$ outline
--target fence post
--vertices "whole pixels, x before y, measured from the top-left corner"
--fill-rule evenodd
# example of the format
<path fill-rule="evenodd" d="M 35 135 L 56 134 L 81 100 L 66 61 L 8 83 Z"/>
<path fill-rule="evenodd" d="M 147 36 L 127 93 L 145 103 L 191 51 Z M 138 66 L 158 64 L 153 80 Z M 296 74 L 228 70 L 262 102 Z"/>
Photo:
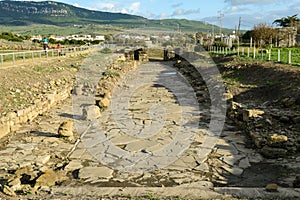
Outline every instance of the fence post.
<path fill-rule="evenodd" d="M 269 49 L 269 50 L 268 54 L 269 52 L 268 57 L 268 61 L 271 61 L 271 49 Z"/>
<path fill-rule="evenodd" d="M 288 57 L 289 61 L 288 59 L 288 64 L 291 64 L 292 60 L 292 53 L 290 49 L 289 51 L 289 56 Z"/>
<path fill-rule="evenodd" d="M 250 57 L 250 48 L 247 48 L 247 57 Z"/>
<path fill-rule="evenodd" d="M 279 63 L 281 61 L 280 56 L 281 58 L 280 53 L 280 49 L 278 49 L 278 61 Z"/>
<path fill-rule="evenodd" d="M 253 53 L 253 59 L 257 58 L 256 57 L 256 48 L 254 46 Z"/>
<path fill-rule="evenodd" d="M 13 63 L 15 63 L 15 53 L 12 54 Z"/>
<path fill-rule="evenodd" d="M 244 51 L 244 46 L 242 49 L 242 55 L 243 57 L 245 52 Z"/>
<path fill-rule="evenodd" d="M 263 60 L 263 50 L 261 48 L 261 60 Z"/>

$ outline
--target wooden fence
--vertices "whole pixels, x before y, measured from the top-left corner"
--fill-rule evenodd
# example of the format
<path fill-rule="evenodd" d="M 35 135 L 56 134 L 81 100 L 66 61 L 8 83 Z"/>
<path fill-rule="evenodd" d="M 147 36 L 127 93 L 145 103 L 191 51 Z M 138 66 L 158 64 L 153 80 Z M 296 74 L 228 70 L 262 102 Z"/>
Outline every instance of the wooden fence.
<path fill-rule="evenodd" d="M 86 46 L 81 46 L 79 47 L 74 47 L 57 49 L 40 50 L 34 51 L 13 52 L 9 53 L 1 53 L 0 56 L 0 62 L 2 67 L 6 62 L 12 62 L 13 64 L 18 61 L 29 59 L 30 59 L 33 61 L 38 58 L 41 59 L 41 58 L 56 57 L 63 56 L 72 53 L 74 53 L 87 50 L 88 49 L 92 47 Z"/>
<path fill-rule="evenodd" d="M 236 49 L 231 49 L 226 47 L 208 46 L 208 51 L 213 53 L 220 54 L 233 54 L 242 57 L 246 57 L 251 58 L 256 60 L 271 61 L 283 63 L 290 64 L 300 65 L 300 51 L 296 48 L 279 48 L 267 49 L 263 49 L 252 47 L 253 48 L 247 47 L 240 47 Z"/>

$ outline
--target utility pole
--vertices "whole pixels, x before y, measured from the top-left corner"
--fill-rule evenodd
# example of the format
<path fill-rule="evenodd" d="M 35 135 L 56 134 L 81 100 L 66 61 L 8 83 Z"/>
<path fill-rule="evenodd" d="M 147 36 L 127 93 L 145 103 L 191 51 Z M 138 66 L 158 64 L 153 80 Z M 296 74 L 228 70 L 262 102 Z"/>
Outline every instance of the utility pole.
<path fill-rule="evenodd" d="M 214 25 L 212 23 L 212 36 L 214 36 Z"/>
<path fill-rule="evenodd" d="M 239 17 L 239 22 L 238 26 L 237 35 L 239 38 L 240 33 L 241 19 L 241 17 Z"/>
<path fill-rule="evenodd" d="M 220 22 L 220 32 L 221 42 L 222 40 L 222 19 L 224 15 L 223 16 L 221 9 L 218 13 L 220 14 L 220 18 L 219 16 Z"/>
<path fill-rule="evenodd" d="M 237 35 L 238 47 L 240 43 L 240 31 L 241 21 L 241 17 L 239 17 L 239 22 L 237 31 Z"/>

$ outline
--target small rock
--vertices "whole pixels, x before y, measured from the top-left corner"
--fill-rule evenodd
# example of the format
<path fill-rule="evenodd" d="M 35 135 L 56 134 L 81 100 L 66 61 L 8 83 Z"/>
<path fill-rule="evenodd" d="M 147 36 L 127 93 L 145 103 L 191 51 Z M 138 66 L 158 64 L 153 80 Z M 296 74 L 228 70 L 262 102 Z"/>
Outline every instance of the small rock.
<path fill-rule="evenodd" d="M 281 157 L 286 156 L 287 152 L 287 150 L 286 149 L 278 148 L 271 147 L 267 146 L 264 146 L 261 150 L 262 155 L 268 158 L 277 158 Z"/>
<path fill-rule="evenodd" d="M 243 113 L 243 121 L 248 121 L 249 119 L 249 118 L 253 117 L 257 117 L 264 114 L 265 112 L 261 110 L 255 109 L 246 109 L 248 110 L 244 110 Z"/>
<path fill-rule="evenodd" d="M 15 178 L 15 179 L 9 182 L 8 185 L 13 191 L 20 190 L 21 188 L 21 182 L 20 178 Z"/>
<path fill-rule="evenodd" d="M 73 160 L 67 165 L 66 165 L 64 169 L 68 172 L 69 171 L 73 171 L 79 169 L 81 169 L 83 166 L 80 160 Z"/>
<path fill-rule="evenodd" d="M 82 179 L 87 179 L 91 181 L 101 179 L 109 179 L 113 177 L 113 170 L 109 168 L 105 167 L 86 167 L 81 169 L 80 168 L 79 174 L 79 178 Z"/>
<path fill-rule="evenodd" d="M 45 164 L 50 160 L 51 156 L 50 155 L 46 155 L 44 156 L 38 156 L 36 160 L 37 165 L 38 164 L 40 164 L 44 165 Z"/>
<path fill-rule="evenodd" d="M 59 126 L 58 133 L 60 137 L 73 137 L 73 121 L 66 121 L 64 122 Z"/>
<path fill-rule="evenodd" d="M 292 121 L 297 124 L 300 123 L 300 116 L 296 116 L 292 118 Z"/>
<path fill-rule="evenodd" d="M 228 100 L 234 99 L 233 98 L 233 94 L 229 92 L 228 92 L 224 94 L 226 102 Z"/>
<path fill-rule="evenodd" d="M 12 190 L 9 186 L 5 185 L 4 185 L 3 189 L 3 193 L 9 196 L 13 196 L 12 197 L 16 196 L 16 194 L 13 189 Z"/>
<path fill-rule="evenodd" d="M 278 192 L 278 185 L 276 184 L 268 184 L 266 187 L 266 191 L 269 192 Z"/>
<path fill-rule="evenodd" d="M 300 175 L 297 175 L 293 183 L 293 187 L 296 188 L 300 188 Z"/>
<path fill-rule="evenodd" d="M 271 127 L 273 125 L 272 121 L 270 119 L 266 119 L 266 121 Z"/>
<path fill-rule="evenodd" d="M 83 110 L 83 117 L 87 120 L 93 120 L 101 117 L 100 109 L 99 107 L 95 105 L 90 105 L 92 106 L 86 106 Z"/>
<path fill-rule="evenodd" d="M 237 176 L 241 176 L 243 173 L 243 169 L 236 167 L 230 168 L 232 167 L 222 166 L 222 168 L 233 175 Z"/>
<path fill-rule="evenodd" d="M 268 141 L 270 146 L 273 146 L 277 144 L 284 143 L 288 141 L 288 137 L 284 135 L 273 134 L 269 139 L 269 141 Z"/>
<path fill-rule="evenodd" d="M 231 109 L 234 110 L 241 108 L 243 108 L 243 105 L 239 103 L 232 101 L 231 104 Z"/>
<path fill-rule="evenodd" d="M 109 107 L 110 103 L 109 99 L 106 97 L 103 98 L 98 101 L 99 108 L 100 107 L 101 108 L 105 108 Z"/>
<path fill-rule="evenodd" d="M 243 159 L 239 162 L 239 167 L 243 169 L 245 169 L 251 166 L 251 165 L 248 158 L 247 157 Z"/>
<path fill-rule="evenodd" d="M 194 169 L 199 170 L 203 172 L 209 172 L 209 165 L 206 163 L 202 163 L 197 167 Z"/>
<path fill-rule="evenodd" d="M 260 134 L 260 133 L 252 131 L 250 131 L 250 136 L 254 142 L 257 147 L 260 148 L 262 147 L 265 141 L 264 140 Z"/>
<path fill-rule="evenodd" d="M 44 174 L 43 174 L 36 180 L 36 184 L 35 187 L 48 186 L 50 187 L 55 185 L 57 183 L 68 179 L 62 172 L 60 173 L 58 172 L 57 174 L 55 171 L 51 170 L 46 170 Z"/>
<path fill-rule="evenodd" d="M 51 192 L 51 188 L 48 186 L 41 186 L 39 190 L 39 191 L 44 192 L 50 194 Z"/>
<path fill-rule="evenodd" d="M 286 107 L 290 107 L 294 105 L 296 102 L 297 101 L 293 98 L 286 98 L 282 100 L 282 104 Z"/>
<path fill-rule="evenodd" d="M 152 124 L 152 120 L 144 120 L 143 123 L 145 126 L 150 126 Z"/>
<path fill-rule="evenodd" d="M 281 116 L 279 120 L 282 122 L 286 123 L 290 122 L 290 118 L 287 116 Z"/>
<path fill-rule="evenodd" d="M 83 86 L 84 85 L 76 85 L 78 86 L 74 87 L 73 92 L 73 94 L 77 95 L 81 95 L 82 94 Z"/>

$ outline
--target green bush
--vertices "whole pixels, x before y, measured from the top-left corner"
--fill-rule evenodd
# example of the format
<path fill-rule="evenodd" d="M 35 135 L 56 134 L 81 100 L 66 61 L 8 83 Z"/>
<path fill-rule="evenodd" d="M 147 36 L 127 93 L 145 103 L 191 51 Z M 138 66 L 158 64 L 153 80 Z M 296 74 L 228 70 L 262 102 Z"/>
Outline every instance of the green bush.
<path fill-rule="evenodd" d="M 100 52 L 106 54 L 112 53 L 112 50 L 111 49 L 106 47 L 107 48 L 103 48 Z"/>
<path fill-rule="evenodd" d="M 2 34 L 1 32 L 0 39 L 2 39 L 10 41 L 22 42 L 24 38 L 15 34 L 14 34 L 11 32 L 3 32 Z"/>

